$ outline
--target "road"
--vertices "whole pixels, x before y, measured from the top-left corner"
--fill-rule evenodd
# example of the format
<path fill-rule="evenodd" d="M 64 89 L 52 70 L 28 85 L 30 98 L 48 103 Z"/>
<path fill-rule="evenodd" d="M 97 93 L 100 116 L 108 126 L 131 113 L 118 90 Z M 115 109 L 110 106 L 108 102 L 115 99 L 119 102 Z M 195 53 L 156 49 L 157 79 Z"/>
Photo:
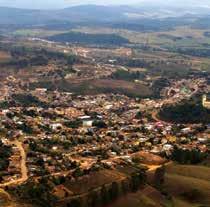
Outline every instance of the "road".
<path fill-rule="evenodd" d="M 173 161 L 169 161 L 165 163 L 160 165 L 149 165 L 145 164 L 144 166 L 148 167 L 147 173 L 148 172 L 153 172 L 157 170 L 159 168 L 163 166 L 167 166 L 173 164 Z"/>

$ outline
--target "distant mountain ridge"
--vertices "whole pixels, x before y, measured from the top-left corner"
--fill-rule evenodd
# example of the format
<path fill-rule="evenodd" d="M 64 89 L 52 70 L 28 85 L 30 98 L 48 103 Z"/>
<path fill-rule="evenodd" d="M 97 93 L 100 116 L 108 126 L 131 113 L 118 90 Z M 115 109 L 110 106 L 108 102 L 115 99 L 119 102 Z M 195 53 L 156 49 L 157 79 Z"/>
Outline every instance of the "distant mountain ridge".
<path fill-rule="evenodd" d="M 145 18 L 152 19 L 174 17 L 183 16 L 189 13 L 190 15 L 199 11 L 199 7 L 192 11 L 185 10 L 183 7 L 179 12 L 177 8 L 171 9 L 170 8 L 166 9 L 165 7 L 161 8 L 156 5 L 150 5 L 148 4 L 144 6 L 115 6 L 86 5 L 83 5 L 71 7 L 63 9 L 55 10 L 44 10 L 24 9 L 4 7 L 0 7 L 0 25 L 26 25 L 30 26 L 45 25 L 53 23 L 68 23 L 74 24 L 84 22 L 84 23 L 95 22 L 101 22 L 105 23 L 112 22 L 125 22 L 125 23 L 134 21 L 139 22 L 137 21 Z M 205 11 L 205 13 L 208 13 L 208 8 L 205 8 L 201 11 Z"/>
<path fill-rule="evenodd" d="M 28 24 L 44 24 L 50 21 L 67 21 L 71 22 L 92 21 L 111 21 L 125 18 L 127 17 L 123 13 L 131 11 L 136 11 L 136 9 L 130 7 L 122 6 L 109 6 L 87 5 L 83 5 L 81 6 L 76 6 L 58 10 L 40 10 L 24 9 L 4 7 L 0 7 L 0 24 L 23 24 L 21 25 Z"/>

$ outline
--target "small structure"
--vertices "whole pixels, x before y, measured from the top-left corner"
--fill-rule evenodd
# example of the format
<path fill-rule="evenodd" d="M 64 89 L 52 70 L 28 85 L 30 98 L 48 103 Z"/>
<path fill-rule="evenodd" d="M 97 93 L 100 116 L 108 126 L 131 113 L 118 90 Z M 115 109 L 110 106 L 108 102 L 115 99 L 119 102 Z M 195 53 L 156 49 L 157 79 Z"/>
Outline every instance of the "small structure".
<path fill-rule="evenodd" d="M 203 95 L 202 99 L 202 103 L 203 107 L 204 107 L 208 109 L 210 109 L 210 95 L 205 95 L 207 94 Z"/>

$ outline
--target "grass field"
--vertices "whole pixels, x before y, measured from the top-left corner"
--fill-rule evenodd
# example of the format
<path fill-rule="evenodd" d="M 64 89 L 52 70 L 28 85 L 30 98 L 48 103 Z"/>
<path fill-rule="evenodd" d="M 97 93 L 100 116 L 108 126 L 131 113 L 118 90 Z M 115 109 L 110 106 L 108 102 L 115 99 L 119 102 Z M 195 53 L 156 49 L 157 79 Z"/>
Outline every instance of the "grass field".
<path fill-rule="evenodd" d="M 210 203 L 210 168 L 207 167 L 187 165 L 169 165 L 167 166 L 166 167 L 166 174 L 165 183 L 164 187 L 167 192 L 174 197 L 174 205 L 175 207 L 188 206 L 197 206 L 201 205 L 208 206 Z"/>
<path fill-rule="evenodd" d="M 67 182 L 64 184 L 67 189 L 68 189 L 76 195 L 86 193 L 93 189 L 95 189 L 106 184 L 109 184 L 115 181 L 115 182 L 125 179 L 126 177 L 125 175 L 116 171 L 108 170 L 101 170 L 103 171 L 94 172 L 87 177 L 83 177 L 83 178 L 76 180 L 78 181 Z"/>
<path fill-rule="evenodd" d="M 52 30 L 42 29 L 21 29 L 19 30 L 15 30 L 17 31 L 13 32 L 13 35 L 21 36 L 32 37 L 45 37 L 59 34 L 67 32 L 67 31 Z"/>
<path fill-rule="evenodd" d="M 170 174 L 175 174 L 190 177 L 201 179 L 205 180 L 210 182 L 210 168 L 202 166 L 188 165 L 184 165 L 172 164 L 174 165 L 170 165 L 166 166 L 166 172 Z"/>
<path fill-rule="evenodd" d="M 64 91 L 72 92 L 78 94 L 92 95 L 102 93 L 115 93 L 124 94 L 130 96 L 148 97 L 152 95 L 152 92 L 150 88 L 144 85 L 139 83 L 135 83 L 127 81 L 120 80 L 104 79 L 95 79 L 97 80 L 92 80 L 80 81 L 77 83 L 72 83 L 72 81 L 59 81 L 55 83 L 49 82 L 43 81 L 45 82 L 40 82 L 32 84 L 31 83 L 31 88 L 42 87 L 43 87 L 54 90 L 55 85 L 59 90 Z"/>
<path fill-rule="evenodd" d="M 198 46 L 203 43 L 210 43 L 210 38 L 204 36 L 204 32 L 208 30 L 194 29 L 188 26 L 179 26 L 172 30 L 161 32 L 143 32 L 133 31 L 122 29 L 101 28 L 99 27 L 92 28 L 86 27 L 82 27 L 74 29 L 73 30 L 73 31 L 90 33 L 93 34 L 97 34 L 101 33 L 110 34 L 114 33 L 118 34 L 134 43 L 148 43 L 154 45 L 166 45 L 170 46 L 174 45 L 179 46 Z"/>
<path fill-rule="evenodd" d="M 135 193 L 130 193 L 125 196 L 120 198 L 113 203 L 106 207 L 163 207 L 164 203 L 166 202 L 164 198 L 159 191 L 158 191 L 154 188 L 150 186 L 148 186 L 143 189 L 140 190 Z"/>
<path fill-rule="evenodd" d="M 102 27 L 87 27 L 80 27 L 70 30 L 58 30 L 36 29 L 23 29 L 17 30 L 11 34 L 13 35 L 29 37 L 41 37 L 43 38 L 72 31 L 77 32 L 92 34 L 116 34 L 127 39 L 132 43 L 137 43 L 144 44 L 146 43 L 150 45 L 157 46 L 165 46 L 174 47 L 172 46 L 181 47 L 202 47 L 202 44 L 210 44 L 210 37 L 204 35 L 204 32 L 209 32 L 208 30 L 198 29 L 191 28 L 190 26 L 179 26 L 172 30 L 160 32 L 148 32 L 134 31 L 123 29 L 117 29 Z"/>
<path fill-rule="evenodd" d="M 193 204 L 189 202 L 185 201 L 184 200 L 179 198 L 173 197 L 172 200 L 172 206 L 175 207 L 200 207 L 200 205 L 198 204 Z"/>

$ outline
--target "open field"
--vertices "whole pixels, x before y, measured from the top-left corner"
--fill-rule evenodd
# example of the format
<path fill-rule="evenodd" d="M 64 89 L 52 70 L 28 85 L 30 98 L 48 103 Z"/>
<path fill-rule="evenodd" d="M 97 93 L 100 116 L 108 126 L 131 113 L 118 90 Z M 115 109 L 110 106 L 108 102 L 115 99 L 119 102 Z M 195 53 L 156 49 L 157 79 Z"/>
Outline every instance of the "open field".
<path fill-rule="evenodd" d="M 56 87 L 60 90 L 62 91 L 66 91 L 83 94 L 88 94 L 109 93 L 120 93 L 125 94 L 129 96 L 134 96 L 147 97 L 152 95 L 152 91 L 147 86 L 140 84 L 121 80 L 103 79 L 100 79 L 96 80 L 92 80 L 82 81 L 78 83 L 73 83 L 70 81 L 59 81 L 55 83 L 49 82 L 40 82 L 32 84 L 31 85 L 32 88 L 41 87 L 45 87 L 49 89 L 54 89 L 54 87 Z"/>
<path fill-rule="evenodd" d="M 157 45 L 171 45 L 190 46 L 190 47 L 194 46 L 198 46 L 199 44 L 206 43 L 210 43 L 210 37 L 208 37 L 204 36 L 204 32 L 208 31 L 207 30 L 197 29 L 192 28 L 188 26 L 179 26 L 181 27 L 177 27 L 173 30 L 166 31 L 162 32 L 141 32 L 133 31 L 122 29 L 100 28 L 97 27 L 95 28 L 82 27 L 78 28 L 72 30 L 74 31 L 81 32 L 85 32 L 93 34 L 101 34 L 99 33 L 111 34 L 115 33 L 121 35 L 121 36 L 130 40 L 130 42 L 137 43 Z"/>
<path fill-rule="evenodd" d="M 16 30 L 14 33 L 13 31 L 13 35 L 21 36 L 34 37 L 42 37 L 42 38 L 53 35 L 60 34 L 68 31 L 60 30 L 61 31 L 57 30 L 53 30 L 41 29 L 19 29 L 20 30 Z"/>
<path fill-rule="evenodd" d="M 190 177 L 201 179 L 208 181 L 210 181 L 210 168 L 208 167 L 192 165 L 185 165 L 171 164 L 166 166 L 166 172 L 170 174 L 175 174 Z"/>
<path fill-rule="evenodd" d="M 167 166 L 166 167 L 166 175 L 164 187 L 167 192 L 171 195 L 175 197 L 174 203 L 177 204 L 174 206 L 180 206 L 184 204 L 182 203 L 190 203 L 190 206 L 205 205 L 209 205 L 210 201 L 210 181 L 209 183 L 210 168 L 199 166 L 173 165 L 169 165 Z"/>
<path fill-rule="evenodd" d="M 208 31 L 207 30 L 201 29 L 195 29 L 188 26 L 179 26 L 181 27 L 177 27 L 173 30 L 166 31 L 160 32 L 142 32 L 134 31 L 123 29 L 117 29 L 102 27 L 79 27 L 71 30 L 71 31 L 92 34 L 118 34 L 134 43 L 141 43 L 145 44 L 145 43 L 157 45 L 162 45 L 166 44 L 169 45 L 173 44 L 172 45 L 176 44 L 177 45 L 182 44 L 190 46 L 198 46 L 198 44 L 205 43 L 210 43 L 210 37 L 204 36 L 204 32 Z M 37 29 L 19 29 L 21 30 L 17 30 L 12 34 L 20 36 L 37 37 L 46 37 L 58 34 L 60 34 L 68 32 L 70 30 L 57 30 Z"/>
<path fill-rule="evenodd" d="M 176 197 L 173 197 L 172 199 L 172 203 L 174 204 L 171 204 L 175 207 L 198 207 L 201 205 L 197 204 L 193 204 L 189 202 L 188 202 Z"/>
<path fill-rule="evenodd" d="M 154 188 L 150 186 L 148 186 L 143 189 L 142 189 L 135 193 L 130 193 L 125 196 L 120 198 L 110 205 L 107 207 L 162 207 L 165 202 L 165 200 L 161 193 Z"/>
<path fill-rule="evenodd" d="M 90 174 L 90 176 L 79 179 L 75 182 L 68 182 L 64 184 L 67 189 L 74 193 L 76 195 L 85 193 L 89 192 L 93 189 L 95 189 L 106 184 L 111 184 L 112 182 L 116 182 L 125 179 L 126 177 L 125 175 L 116 171 L 108 170 L 104 170 L 94 173 Z"/>

